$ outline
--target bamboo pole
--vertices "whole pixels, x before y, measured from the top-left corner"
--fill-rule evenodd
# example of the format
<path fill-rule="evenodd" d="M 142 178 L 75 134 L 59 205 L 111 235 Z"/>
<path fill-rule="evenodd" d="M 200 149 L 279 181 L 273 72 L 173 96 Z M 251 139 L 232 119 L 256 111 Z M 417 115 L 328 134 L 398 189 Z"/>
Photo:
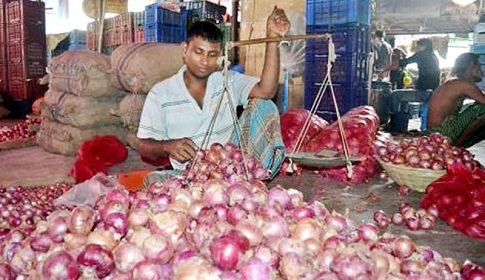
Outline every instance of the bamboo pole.
<path fill-rule="evenodd" d="M 99 0 L 99 5 L 98 9 L 99 13 L 99 19 L 98 38 L 98 44 L 97 51 L 100 53 L 102 53 L 103 38 L 104 28 L 104 19 L 105 15 L 106 5 L 107 0 Z"/>
<path fill-rule="evenodd" d="M 227 43 L 228 49 L 233 48 L 239 46 L 255 44 L 259 44 L 263 43 L 274 42 L 289 41 L 294 40 L 321 39 L 326 39 L 330 38 L 330 34 L 312 34 L 308 35 L 291 35 L 283 37 L 267 38 L 261 38 L 248 40 L 238 41 L 232 41 Z"/>

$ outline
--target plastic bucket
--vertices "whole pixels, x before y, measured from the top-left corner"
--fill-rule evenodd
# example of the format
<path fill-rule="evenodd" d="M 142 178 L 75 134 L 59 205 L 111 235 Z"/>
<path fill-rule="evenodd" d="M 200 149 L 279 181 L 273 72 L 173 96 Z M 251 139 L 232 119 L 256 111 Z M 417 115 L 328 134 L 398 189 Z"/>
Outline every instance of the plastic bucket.
<path fill-rule="evenodd" d="M 373 81 L 371 85 L 371 90 L 370 105 L 374 107 L 380 119 L 380 124 L 386 124 L 389 120 L 390 107 L 390 103 L 385 101 L 390 98 L 391 92 L 391 83 L 387 82 L 379 81 Z"/>
<path fill-rule="evenodd" d="M 401 113 L 392 114 L 390 124 L 392 133 L 393 132 L 397 132 L 404 133 L 408 131 L 408 123 L 410 118 L 410 114 L 409 113 L 405 113 L 399 112 Z"/>

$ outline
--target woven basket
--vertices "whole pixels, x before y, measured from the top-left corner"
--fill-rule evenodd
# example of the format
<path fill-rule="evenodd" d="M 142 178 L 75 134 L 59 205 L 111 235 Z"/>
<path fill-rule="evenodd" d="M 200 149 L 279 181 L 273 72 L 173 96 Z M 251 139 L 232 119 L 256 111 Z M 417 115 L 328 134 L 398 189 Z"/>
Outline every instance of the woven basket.
<path fill-rule="evenodd" d="M 392 179 L 399 185 L 406 186 L 413 190 L 420 192 L 425 192 L 428 185 L 435 181 L 445 174 L 446 174 L 446 170 L 434 170 L 419 168 L 415 168 L 383 162 L 383 161 L 378 159 L 378 161 L 389 176 Z"/>

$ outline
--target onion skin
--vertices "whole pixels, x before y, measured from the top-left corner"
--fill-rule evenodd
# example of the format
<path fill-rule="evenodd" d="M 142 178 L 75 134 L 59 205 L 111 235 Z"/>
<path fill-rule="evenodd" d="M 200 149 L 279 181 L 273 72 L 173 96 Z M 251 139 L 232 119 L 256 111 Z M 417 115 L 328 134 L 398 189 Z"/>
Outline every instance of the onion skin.
<path fill-rule="evenodd" d="M 71 213 L 69 218 L 69 222 L 68 224 L 70 233 L 78 235 L 88 235 L 91 231 L 94 225 L 94 211 L 90 206 L 86 205 L 82 205 L 74 208 Z"/>
<path fill-rule="evenodd" d="M 84 249 L 77 257 L 77 262 L 85 267 L 89 267 L 94 268 L 97 277 L 102 278 L 110 275 L 115 268 L 114 256 L 113 256 L 112 252 L 101 246 L 96 244 L 88 244 Z"/>
<path fill-rule="evenodd" d="M 80 273 L 79 266 L 70 254 L 63 250 L 54 252 L 48 256 L 43 260 L 41 270 L 43 279 L 58 280 L 74 280 L 78 278 Z"/>

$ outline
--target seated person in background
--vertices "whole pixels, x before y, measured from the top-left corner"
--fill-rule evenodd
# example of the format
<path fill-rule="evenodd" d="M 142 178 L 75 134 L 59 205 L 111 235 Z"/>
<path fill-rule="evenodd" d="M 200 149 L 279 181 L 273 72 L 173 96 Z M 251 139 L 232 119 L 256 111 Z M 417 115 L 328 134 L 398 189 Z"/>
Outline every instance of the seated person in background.
<path fill-rule="evenodd" d="M 457 77 L 447 81 L 439 87 L 433 94 L 430 100 L 427 118 L 427 135 L 437 131 L 450 138 L 452 145 L 460 147 L 469 147 L 485 138 L 485 94 L 477 87 L 476 83 L 481 81 L 483 75 L 480 64 L 478 55 L 471 53 L 463 53 L 456 60 L 452 72 Z M 464 106 L 463 102 L 466 97 L 472 99 L 476 102 Z"/>
<path fill-rule="evenodd" d="M 265 168 L 270 169 L 275 175 L 284 158 L 284 146 L 281 136 L 278 108 L 270 99 L 276 95 L 280 70 L 280 56 L 277 42 L 266 43 L 265 57 L 262 75 L 260 79 L 232 71 L 228 71 L 229 92 L 233 104 L 229 103 L 225 94 L 214 125 L 209 135 L 209 128 L 223 92 L 223 77 L 218 60 L 222 54 L 222 45 L 223 35 L 220 29 L 211 22 L 195 22 L 189 29 L 186 41 L 182 43 L 182 55 L 185 65 L 173 76 L 153 86 L 147 97 L 143 108 L 137 136 L 139 140 L 139 149 L 141 156 L 153 160 L 169 156 L 172 167 L 176 170 L 184 170 L 190 160 L 194 158 L 199 148 L 206 149 L 213 143 L 225 144 L 231 141 L 237 143 L 239 138 L 235 136 L 235 122 L 233 114 L 239 104 L 246 107 L 239 120 L 244 131 L 249 131 L 249 153 L 257 157 Z M 267 37 L 283 37 L 289 30 L 290 24 L 283 10 L 276 7 L 267 20 Z"/>

